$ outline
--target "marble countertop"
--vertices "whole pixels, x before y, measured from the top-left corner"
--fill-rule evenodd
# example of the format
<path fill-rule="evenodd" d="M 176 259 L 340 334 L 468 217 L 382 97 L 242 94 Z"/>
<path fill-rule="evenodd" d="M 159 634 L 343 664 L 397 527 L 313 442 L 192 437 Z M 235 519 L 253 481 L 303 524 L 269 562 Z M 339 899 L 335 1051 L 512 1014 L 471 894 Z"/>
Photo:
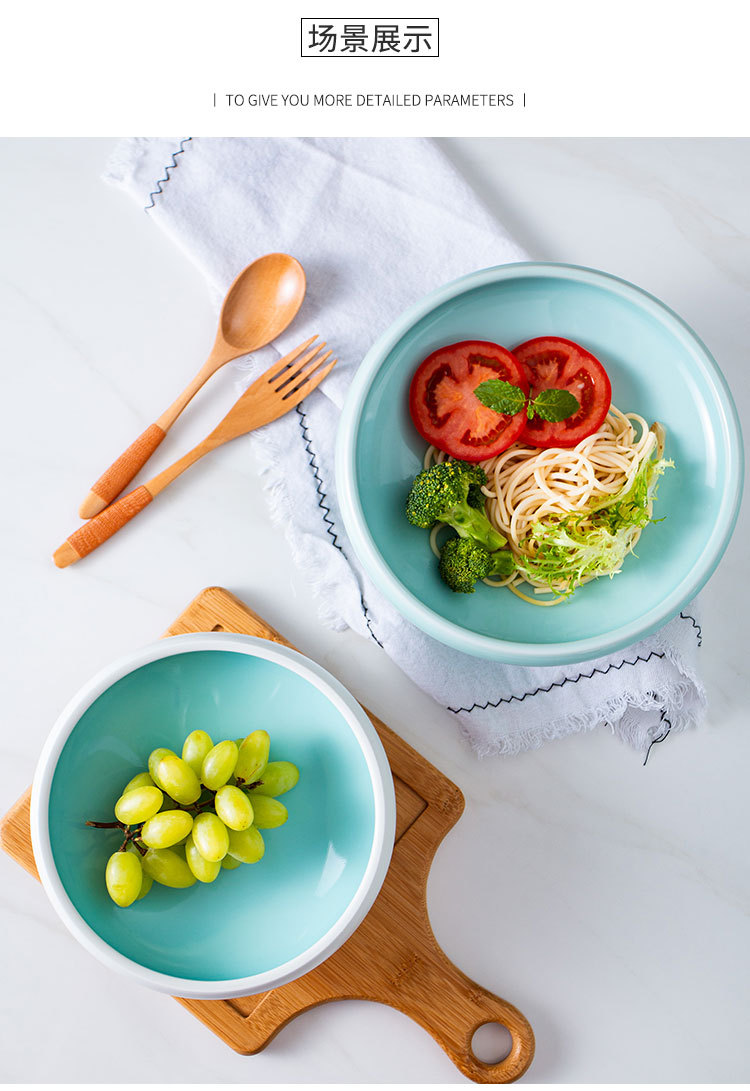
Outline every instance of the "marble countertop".
<path fill-rule="evenodd" d="M 747 504 L 724 561 L 704 592 L 702 667 L 711 702 L 707 725 L 656 747 L 647 764 L 604 730 L 560 741 L 518 757 L 479 762 L 461 740 L 451 717 L 413 686 L 372 642 L 323 628 L 303 573 L 293 569 L 285 539 L 272 527 L 257 477 L 240 441 L 201 463 L 121 548 L 59 573 L 50 552 L 77 523 L 73 513 L 103 462 L 167 405 L 205 357 L 216 320 L 199 274 L 134 204 L 98 179 L 112 142 L 105 140 L 0 141 L 0 319 L 4 357 L 2 410 L 4 615 L 0 806 L 3 812 L 29 784 L 42 742 L 64 702 L 99 667 L 159 634 L 203 586 L 221 583 L 252 605 L 455 781 L 466 795 L 466 811 L 435 857 L 427 893 L 433 929 L 448 955 L 470 976 L 519 1006 L 536 1029 L 537 1055 L 526 1082 L 738 1082 L 750 1078 L 747 1044 L 750 938 L 747 834 L 749 819 Z M 601 267 L 645 286 L 685 317 L 714 352 L 730 383 L 745 421 L 750 411 L 750 141 L 445 140 L 442 146 L 533 257 Z M 0 1077 L 7 1082 L 463 1082 L 463 1078 L 424 1031 L 394 1010 L 360 1001 L 332 1004 L 298 1017 L 259 1056 L 238 1057 L 172 1000 L 114 976 L 78 946 L 59 922 L 39 885 L 0 853 L 0 943 L 3 972 Z M 162 465 L 199 439 L 234 398 L 233 383 L 214 381 L 163 445 Z"/>

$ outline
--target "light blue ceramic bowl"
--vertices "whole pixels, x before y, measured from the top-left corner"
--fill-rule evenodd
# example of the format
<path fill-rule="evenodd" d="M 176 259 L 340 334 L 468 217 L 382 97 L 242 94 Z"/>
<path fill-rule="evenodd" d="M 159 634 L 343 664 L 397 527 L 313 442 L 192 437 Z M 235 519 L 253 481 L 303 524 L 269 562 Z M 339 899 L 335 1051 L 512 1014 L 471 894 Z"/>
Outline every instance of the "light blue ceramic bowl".
<path fill-rule="evenodd" d="M 403 616 L 443 643 L 478 657 L 528 665 L 569 663 L 600 656 L 646 636 L 680 611 L 712 574 L 730 538 L 739 509 L 743 471 L 742 441 L 736 411 L 724 378 L 706 347 L 679 317 L 656 298 L 624 280 L 592 269 L 545 263 L 519 263 L 477 271 L 436 290 L 405 312 L 378 340 L 359 367 L 346 402 L 338 434 L 336 466 L 338 494 L 346 529 L 362 564 L 376 584 Z M 409 525 L 402 511 L 410 483 L 421 467 L 425 444 L 411 423 L 406 402 L 410 381 L 418 364 L 439 346 L 467 339 L 491 340 L 509 347 L 547 333 L 581 342 L 603 362 L 612 380 L 614 403 L 621 409 L 663 422 L 667 430 L 667 454 L 677 465 L 661 478 L 656 513 L 665 521 L 648 527 L 618 576 L 589 583 L 565 603 L 551 609 L 538 609 L 506 591 L 480 585 L 471 596 L 454 593 L 440 580 L 425 532 Z"/>
<path fill-rule="evenodd" d="M 368 717 L 338 681 L 302 655 L 267 641 L 220 632 L 163 639 L 101 671 L 68 705 L 52 731 L 40 759 L 32 793 L 32 840 L 40 877 L 56 909 L 73 934 L 100 960 L 153 988 L 181 996 L 215 998 L 264 991 L 306 973 L 344 942 L 366 915 L 385 877 L 394 838 L 395 808 L 392 777 L 382 745 Z M 154 884 L 148 896 L 127 909 L 117 908 L 107 895 L 103 876 L 107 857 L 119 846 L 118 832 L 86 828 L 86 820 L 110 821 L 122 786 L 146 765 L 149 752 L 160 744 L 180 752 L 184 738 L 192 729 L 204 729 L 215 739 L 236 738 L 262 727 L 272 735 L 271 759 L 289 759 L 300 767 L 300 783 L 283 797 L 290 816 L 284 827 L 263 831 L 267 851 L 260 863 L 222 872 L 214 883 L 177 891 Z"/>

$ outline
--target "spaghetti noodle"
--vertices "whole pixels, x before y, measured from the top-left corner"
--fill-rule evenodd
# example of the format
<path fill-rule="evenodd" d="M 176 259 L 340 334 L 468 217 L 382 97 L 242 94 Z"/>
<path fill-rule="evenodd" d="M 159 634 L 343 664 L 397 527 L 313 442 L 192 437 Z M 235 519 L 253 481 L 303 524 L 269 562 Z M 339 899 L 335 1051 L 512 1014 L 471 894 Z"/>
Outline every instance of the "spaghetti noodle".
<path fill-rule="evenodd" d="M 564 600 L 577 587 L 602 574 L 615 575 L 627 554 L 633 551 L 643 528 L 651 520 L 654 478 L 661 472 L 664 434 L 661 424 L 649 427 L 644 419 L 635 413 L 624 414 L 612 405 L 600 429 L 571 448 L 537 448 L 517 443 L 481 464 L 488 480 L 483 489 L 487 517 L 494 527 L 507 538 L 517 565 L 513 574 L 502 580 L 484 580 L 490 586 L 506 586 L 522 598 L 537 605 L 554 605 Z M 425 455 L 424 468 L 449 457 L 431 445 Z M 557 595 L 552 601 L 526 595 L 518 586 L 527 583 L 537 596 L 552 592 Z M 432 551 L 440 555 L 438 540 L 443 524 L 438 524 L 430 534 Z M 596 541 L 596 551 L 586 547 L 589 541 Z M 638 489 L 638 504 L 633 500 Z"/>

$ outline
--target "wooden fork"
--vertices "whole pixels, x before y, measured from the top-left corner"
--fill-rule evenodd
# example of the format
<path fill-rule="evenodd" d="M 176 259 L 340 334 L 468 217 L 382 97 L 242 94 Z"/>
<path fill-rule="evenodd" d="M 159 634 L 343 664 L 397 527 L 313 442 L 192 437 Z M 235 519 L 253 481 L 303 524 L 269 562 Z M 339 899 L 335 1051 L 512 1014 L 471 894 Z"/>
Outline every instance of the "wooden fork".
<path fill-rule="evenodd" d="M 337 360 L 329 360 L 333 350 L 323 353 L 324 343 L 313 345 L 317 338 L 317 334 L 276 362 L 246 390 L 216 428 L 199 444 L 174 464 L 106 508 L 75 531 L 53 554 L 54 563 L 60 568 L 73 564 L 102 544 L 144 508 L 186 469 L 206 454 L 230 440 L 245 434 L 280 417 L 293 408 L 318 386 L 333 368 Z"/>

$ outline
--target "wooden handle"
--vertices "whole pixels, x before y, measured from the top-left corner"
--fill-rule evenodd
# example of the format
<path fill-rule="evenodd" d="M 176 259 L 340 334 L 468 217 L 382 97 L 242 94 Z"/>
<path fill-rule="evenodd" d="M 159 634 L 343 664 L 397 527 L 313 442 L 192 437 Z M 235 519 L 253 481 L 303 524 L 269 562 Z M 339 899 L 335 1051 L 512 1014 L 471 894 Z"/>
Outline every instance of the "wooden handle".
<path fill-rule="evenodd" d="M 98 514 L 117 497 L 149 459 L 166 435 L 166 430 L 158 424 L 151 424 L 102 475 L 94 485 L 79 509 L 79 514 L 82 519 L 89 519 Z"/>
<path fill-rule="evenodd" d="M 91 552 L 109 538 L 151 502 L 153 496 L 146 486 L 142 485 L 108 507 L 77 530 L 54 552 L 53 559 L 60 569 L 74 563 Z"/>
<path fill-rule="evenodd" d="M 404 967 L 401 979 L 394 982 L 390 996 L 379 997 L 416 1021 L 430 1033 L 462 1073 L 476 1083 L 503 1083 L 515 1081 L 526 1071 L 534 1056 L 535 1042 L 531 1026 L 518 1009 L 471 980 L 456 967 L 435 944 L 423 959 L 416 950 L 409 966 Z M 508 1057 L 495 1064 L 481 1062 L 472 1052 L 471 1043 L 476 1030 L 487 1023 L 500 1023 L 511 1033 L 512 1043 Z"/>

